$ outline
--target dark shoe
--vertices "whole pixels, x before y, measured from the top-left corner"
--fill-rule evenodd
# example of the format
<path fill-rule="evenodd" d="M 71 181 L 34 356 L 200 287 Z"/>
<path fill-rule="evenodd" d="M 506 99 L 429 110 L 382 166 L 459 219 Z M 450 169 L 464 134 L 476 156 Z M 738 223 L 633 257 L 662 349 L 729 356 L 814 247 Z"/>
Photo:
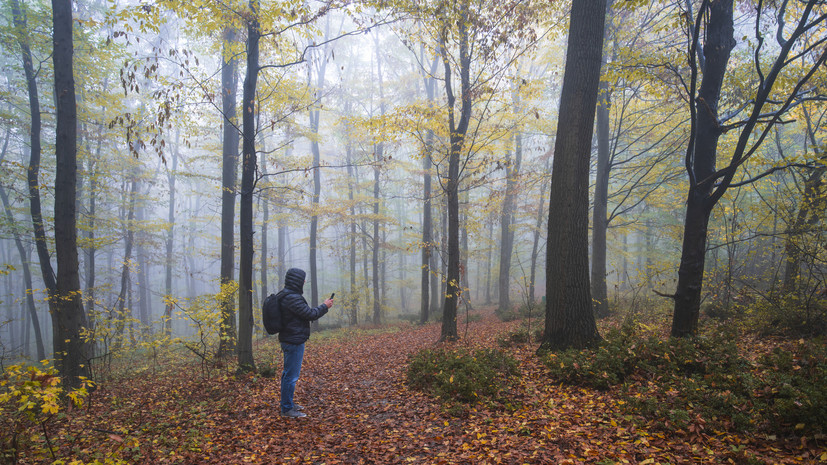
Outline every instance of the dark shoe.
<path fill-rule="evenodd" d="M 302 418 L 307 416 L 307 415 L 301 412 L 294 408 L 294 409 L 289 410 L 281 413 L 281 416 L 291 418 Z"/>

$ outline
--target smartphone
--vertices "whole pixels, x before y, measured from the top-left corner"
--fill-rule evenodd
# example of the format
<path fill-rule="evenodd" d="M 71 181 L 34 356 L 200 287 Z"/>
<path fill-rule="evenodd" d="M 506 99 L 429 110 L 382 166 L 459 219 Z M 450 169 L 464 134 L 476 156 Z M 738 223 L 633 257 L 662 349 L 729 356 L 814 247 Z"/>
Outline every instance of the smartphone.
<path fill-rule="evenodd" d="M 331 294 L 330 299 L 332 300 L 334 298 L 335 294 L 335 292 Z"/>

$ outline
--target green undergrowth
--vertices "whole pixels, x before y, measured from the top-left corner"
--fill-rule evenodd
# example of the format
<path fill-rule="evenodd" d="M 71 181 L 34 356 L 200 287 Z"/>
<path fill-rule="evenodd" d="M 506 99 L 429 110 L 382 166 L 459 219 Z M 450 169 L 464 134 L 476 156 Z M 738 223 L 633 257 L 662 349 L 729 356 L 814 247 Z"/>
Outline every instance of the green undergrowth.
<path fill-rule="evenodd" d="M 519 375 L 518 364 L 508 353 L 494 349 L 438 348 L 420 350 L 410 357 L 407 372 L 407 382 L 410 387 L 440 399 L 447 410 L 458 413 L 468 406 L 479 403 L 490 404 L 498 404 L 508 407 L 510 402 L 504 392 L 515 380 Z"/>
<path fill-rule="evenodd" d="M 827 348 L 823 340 L 789 342 L 783 347 L 747 347 L 739 351 L 739 337 L 731 331 L 719 330 L 699 338 L 667 338 L 644 331 L 632 324 L 626 324 L 621 329 L 609 331 L 599 348 L 581 351 L 573 350 L 547 354 L 544 361 L 555 381 L 602 390 L 614 389 L 624 399 L 628 414 L 637 415 L 668 430 L 696 431 L 706 429 L 745 431 L 762 431 L 785 434 L 820 434 L 827 430 Z M 742 352 L 764 355 L 747 358 Z"/>

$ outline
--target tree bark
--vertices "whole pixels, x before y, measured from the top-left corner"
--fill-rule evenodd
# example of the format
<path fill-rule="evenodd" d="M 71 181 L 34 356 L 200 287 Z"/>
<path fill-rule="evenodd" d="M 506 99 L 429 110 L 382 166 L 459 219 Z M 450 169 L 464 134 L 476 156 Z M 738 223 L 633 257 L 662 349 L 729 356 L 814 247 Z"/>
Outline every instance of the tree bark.
<path fill-rule="evenodd" d="M 733 0 L 720 0 L 709 4 L 709 22 L 706 32 L 706 42 L 704 49 L 705 69 L 696 101 L 696 129 L 691 166 L 692 171 L 687 202 L 681 258 L 676 291 L 674 295 L 674 310 L 671 334 L 677 337 L 696 335 L 699 315 L 706 249 L 708 221 L 716 200 L 712 197 L 717 157 L 717 146 L 721 131 L 718 121 L 718 106 L 724 76 L 731 51 L 735 47 L 733 20 Z"/>
<path fill-rule="evenodd" d="M 237 38 L 237 31 L 232 27 L 227 26 L 223 32 L 223 56 L 221 80 L 223 125 L 222 157 L 221 240 L 220 282 L 223 287 L 234 281 L 235 221 L 236 183 L 238 171 L 238 153 L 239 137 L 236 117 L 238 77 L 238 65 L 231 49 Z M 233 296 L 224 294 L 225 298 L 221 303 L 222 319 L 218 355 L 222 357 L 229 356 L 236 347 L 236 321 Z"/>
<path fill-rule="evenodd" d="M 422 165 L 423 173 L 423 216 L 421 282 L 421 297 L 420 324 L 425 324 L 430 319 L 431 311 L 431 295 L 430 276 L 436 271 L 431 268 L 431 256 L 434 250 L 433 240 L 432 201 L 431 169 L 432 161 L 431 154 L 433 147 L 435 135 L 433 131 L 429 129 L 426 133 L 425 143 L 423 149 Z M 432 107 L 435 97 L 435 81 L 432 76 L 435 75 L 439 57 L 434 57 L 429 76 L 423 76 L 424 86 L 429 107 Z M 420 56 L 424 58 L 424 47 L 420 47 Z"/>
<path fill-rule="evenodd" d="M 163 329 L 166 336 L 171 336 L 171 328 L 172 306 L 171 302 L 172 296 L 173 269 L 174 235 L 176 217 L 175 213 L 176 201 L 176 183 L 177 169 L 180 146 L 180 130 L 176 132 L 175 145 L 173 149 L 171 169 L 167 173 L 169 187 L 168 222 L 168 226 L 165 243 L 165 273 L 164 300 L 166 301 L 163 320 Z"/>
<path fill-rule="evenodd" d="M 606 267 L 607 249 L 606 243 L 608 224 L 607 212 L 608 208 L 608 191 L 610 164 L 609 155 L 609 121 L 611 102 L 611 92 L 607 81 L 600 80 L 596 113 L 597 121 L 597 163 L 592 224 L 592 245 L 591 288 L 594 313 L 596 317 L 601 318 L 608 316 L 609 312 L 606 279 L 607 271 Z M 604 58 L 603 66 L 605 70 L 606 63 Z"/>
<path fill-rule="evenodd" d="M 529 304 L 533 306 L 535 302 L 536 274 L 540 235 L 545 215 L 544 200 L 546 194 L 547 184 L 544 180 L 541 184 L 540 199 L 533 236 L 531 259 L 531 265 L 529 285 Z M 549 160 L 547 158 L 543 174 L 548 173 L 548 166 Z"/>
<path fill-rule="evenodd" d="M 252 299 L 252 285 L 254 252 L 253 229 L 253 192 L 255 185 L 257 158 L 255 146 L 255 131 L 256 93 L 259 68 L 259 50 L 260 28 L 258 20 L 259 8 L 258 0 L 251 0 L 247 31 L 247 70 L 243 86 L 242 115 L 243 133 L 243 155 L 239 214 L 240 226 L 239 313 L 238 348 L 238 368 L 245 371 L 255 371 L 255 366 L 252 349 L 252 333 L 254 322 Z"/>
<path fill-rule="evenodd" d="M 20 257 L 24 279 L 26 302 L 25 307 L 30 315 L 35 337 L 36 347 L 38 360 L 46 360 L 46 355 L 37 310 L 34 302 L 32 280 L 31 272 L 29 264 L 29 257 L 26 251 L 21 238 L 17 231 L 13 231 L 13 238 Z M 0 185 L 0 196 L 9 225 L 15 223 L 7 195 L 4 188 Z"/>
<path fill-rule="evenodd" d="M 593 1 L 573 0 L 570 20 L 567 56 L 559 114 L 566 116 L 559 119 L 555 144 L 550 200 L 546 287 L 548 297 L 541 350 L 555 350 L 590 347 L 600 340 L 593 315 L 589 283 L 588 246 L 589 169 L 592 138 L 599 81 L 606 4 L 605 0 Z"/>
<path fill-rule="evenodd" d="M 457 307 L 462 290 L 460 284 L 459 203 L 460 157 L 463 150 L 472 112 L 473 96 L 471 95 L 470 76 L 471 57 L 468 43 L 469 39 L 466 9 L 462 9 L 457 25 L 458 29 L 459 51 L 460 105 L 459 120 L 456 119 L 455 110 L 456 97 L 453 90 L 452 79 L 452 66 L 444 43 L 446 38 L 442 38 L 443 43 L 440 47 L 445 76 L 445 88 L 447 100 L 450 137 L 448 176 L 443 187 L 446 196 L 447 208 L 447 259 L 446 288 L 440 341 L 455 340 L 459 338 L 457 330 Z"/>
<path fill-rule="evenodd" d="M 52 0 L 53 18 L 53 55 L 56 104 L 56 154 L 57 164 L 55 186 L 55 236 L 57 265 L 56 292 L 52 300 L 53 341 L 56 366 L 67 387 L 77 387 L 89 373 L 88 363 L 90 354 L 90 347 L 83 334 L 86 324 L 86 317 L 83 306 L 80 286 L 76 218 L 77 155 L 77 116 L 73 67 L 72 0 Z"/>

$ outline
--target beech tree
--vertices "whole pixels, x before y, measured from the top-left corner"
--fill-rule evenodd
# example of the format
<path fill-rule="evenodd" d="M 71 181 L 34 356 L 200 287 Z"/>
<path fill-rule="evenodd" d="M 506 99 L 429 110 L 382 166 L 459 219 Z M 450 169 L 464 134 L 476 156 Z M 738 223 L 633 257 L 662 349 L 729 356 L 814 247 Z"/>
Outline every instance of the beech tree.
<path fill-rule="evenodd" d="M 685 157 L 685 166 L 689 180 L 681 257 L 676 292 L 669 297 L 675 299 L 671 334 L 677 338 L 697 334 L 704 270 L 708 224 L 712 210 L 728 189 L 762 178 L 776 169 L 772 168 L 752 178 L 734 182 L 739 170 L 756 152 L 776 124 L 782 123 L 782 117 L 802 101 L 825 98 L 819 89 L 806 87 L 809 81 L 827 59 L 827 50 L 822 47 L 827 38 L 817 32 L 827 21 L 824 3 L 817 0 L 789 4 L 785 1 L 778 5 L 759 2 L 753 16 L 756 45 L 752 49 L 754 60 L 754 79 L 748 93 L 733 101 L 721 101 L 731 53 L 736 46 L 733 12 L 735 0 L 703 0 L 693 21 L 688 53 L 690 77 L 686 83 L 691 120 L 690 135 Z M 726 135 L 732 142 L 729 164 L 718 169 L 719 140 Z M 776 47 L 765 46 L 763 21 L 774 19 L 777 25 L 775 32 Z M 805 65 L 797 66 L 800 58 L 805 59 Z M 747 113 L 746 117 L 736 120 L 742 113 Z"/>
<path fill-rule="evenodd" d="M 53 32 L 56 111 L 56 150 L 57 166 L 55 179 L 55 234 L 57 269 L 55 294 L 50 299 L 53 323 L 53 339 L 55 364 L 68 386 L 76 386 L 81 382 L 80 377 L 88 376 L 89 345 L 82 332 L 87 325 L 80 286 L 77 241 L 76 201 L 77 167 L 77 116 L 73 70 L 72 0 L 53 0 Z"/>
<path fill-rule="evenodd" d="M 554 350 L 589 347 L 600 339 L 594 319 L 589 283 L 588 248 L 589 164 L 600 73 L 606 6 L 606 1 L 573 0 L 570 19 L 568 44 L 556 136 L 550 193 L 547 254 L 545 327 L 542 338 L 540 350 Z"/>

